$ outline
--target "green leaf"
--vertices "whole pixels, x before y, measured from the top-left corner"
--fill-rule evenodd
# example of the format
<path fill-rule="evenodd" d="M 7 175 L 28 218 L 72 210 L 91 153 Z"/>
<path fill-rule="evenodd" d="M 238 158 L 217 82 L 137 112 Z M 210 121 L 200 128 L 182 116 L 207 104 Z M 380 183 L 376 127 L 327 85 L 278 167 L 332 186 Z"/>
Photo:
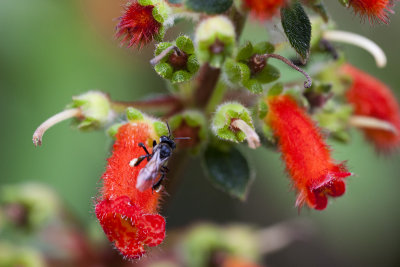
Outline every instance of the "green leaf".
<path fill-rule="evenodd" d="M 273 53 L 275 49 L 274 45 L 268 42 L 261 42 L 254 45 L 254 53 L 257 54 L 268 54 Z"/>
<path fill-rule="evenodd" d="M 282 83 L 278 83 L 274 85 L 268 90 L 268 91 L 267 95 L 270 96 L 275 96 L 280 95 L 283 91 L 284 88 Z"/>
<path fill-rule="evenodd" d="M 263 70 L 256 74 L 255 74 L 253 78 L 257 80 L 259 82 L 263 84 L 269 83 L 274 81 L 280 78 L 280 72 L 278 69 L 271 65 L 267 64 L 263 69 Z"/>
<path fill-rule="evenodd" d="M 222 13 L 226 11 L 232 6 L 233 0 L 185 0 L 185 3 L 186 7 L 194 11 L 199 12 L 203 12 L 209 14 L 218 14 Z"/>
<path fill-rule="evenodd" d="M 300 56 L 304 64 L 305 64 L 308 58 L 310 50 L 311 34 L 311 30 L 312 30 L 310 21 L 301 4 L 297 1 L 290 6 L 281 9 L 281 22 L 287 37 L 291 45 L 296 51 Z"/>
<path fill-rule="evenodd" d="M 225 62 L 223 70 L 225 73 L 230 82 L 234 83 L 234 84 L 242 82 L 246 82 L 249 80 L 250 76 L 250 71 L 249 67 L 245 64 L 236 62 L 232 59 L 227 59 Z"/>
<path fill-rule="evenodd" d="M 189 37 L 185 36 L 179 36 L 176 40 L 176 45 L 179 49 L 188 54 L 193 54 L 195 50 L 194 51 L 194 46 L 192 41 Z"/>
<path fill-rule="evenodd" d="M 229 194 L 242 200 L 244 200 L 251 180 L 251 171 L 247 160 L 237 148 L 231 146 L 224 149 L 213 146 L 208 146 L 204 154 L 204 163 L 208 177 L 211 181 L 213 185 L 225 192 L 229 193 Z"/>
<path fill-rule="evenodd" d="M 244 61 L 250 58 L 253 54 L 253 46 L 251 42 L 247 41 L 239 50 L 238 55 L 237 53 L 236 60 L 239 61 Z"/>
<path fill-rule="evenodd" d="M 179 70 L 179 71 L 174 72 L 172 76 L 171 81 L 173 83 L 179 83 L 190 80 L 192 76 L 189 72 L 183 70 Z"/>
<path fill-rule="evenodd" d="M 320 15 L 324 21 L 324 22 L 328 22 L 329 21 L 329 17 L 326 9 L 325 6 L 321 0 L 309 0 L 305 2 L 306 5 L 310 7 L 313 11 Z"/>
<path fill-rule="evenodd" d="M 162 42 L 158 44 L 157 45 L 157 46 L 155 50 L 155 54 L 156 56 L 160 54 L 162 52 L 169 47 L 173 45 L 171 42 Z M 172 53 L 172 52 L 173 51 L 169 52 Z M 167 58 L 166 56 L 165 58 Z"/>
<path fill-rule="evenodd" d="M 263 91 L 263 89 L 260 82 L 258 80 L 254 79 L 251 79 L 243 83 L 244 86 L 253 93 L 256 94 L 261 94 Z"/>
<path fill-rule="evenodd" d="M 155 64 L 154 70 L 162 77 L 168 79 L 170 79 L 172 75 L 173 71 L 173 70 L 172 66 L 167 63 L 160 63 L 156 65 Z"/>
<path fill-rule="evenodd" d="M 193 74 L 197 72 L 200 66 L 196 56 L 194 53 L 193 55 L 189 56 L 187 63 L 187 68 L 189 72 Z"/>

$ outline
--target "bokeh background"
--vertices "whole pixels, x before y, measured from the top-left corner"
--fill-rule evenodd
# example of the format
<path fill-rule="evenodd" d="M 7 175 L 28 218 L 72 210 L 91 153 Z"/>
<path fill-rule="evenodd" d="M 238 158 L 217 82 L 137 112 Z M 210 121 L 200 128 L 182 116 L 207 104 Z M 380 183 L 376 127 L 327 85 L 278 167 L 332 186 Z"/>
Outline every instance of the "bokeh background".
<path fill-rule="evenodd" d="M 123 1 L 75 0 L 62 1 L 42 0 L 0 0 L 0 118 L 1 122 L 0 157 L 1 170 L 0 185 L 29 181 L 42 182 L 54 188 L 68 207 L 85 224 L 97 223 L 93 212 L 93 199 L 99 188 L 99 178 L 103 172 L 111 143 L 103 132 L 80 133 L 65 122 L 45 133 L 43 146 L 35 149 L 31 140 L 33 131 L 45 119 L 64 108 L 70 102 L 71 97 L 91 89 L 99 89 L 109 93 L 114 100 L 134 100 L 151 93 L 166 93 L 166 86 L 149 65 L 152 47 L 140 50 L 121 48 L 113 36 L 116 19 L 120 14 Z M 261 149 L 250 155 L 257 175 L 246 202 L 242 203 L 214 189 L 204 177 L 197 158 L 185 163 L 183 178 L 177 191 L 167 199 L 168 205 L 161 213 L 167 217 L 168 229 L 183 227 L 199 221 L 209 221 L 221 223 L 239 222 L 261 227 L 300 217 L 310 219 L 314 226 L 314 234 L 309 240 L 295 243 L 287 248 L 266 257 L 265 262 L 270 266 L 400 266 L 400 178 L 400 153 L 390 156 L 377 155 L 372 147 L 367 144 L 359 133 L 353 132 L 353 141 L 348 145 L 332 144 L 337 160 L 348 160 L 348 166 L 356 175 L 348 179 L 348 188 L 344 196 L 332 202 L 324 212 L 303 209 L 301 213 L 294 207 L 295 195 L 289 189 L 289 181 L 277 153 Z M 391 25 L 378 25 L 372 26 L 356 17 L 336 1 L 325 1 L 332 17 L 341 29 L 356 32 L 373 39 L 386 51 L 389 61 L 386 68 L 378 70 L 370 54 L 353 47 L 343 46 L 351 63 L 384 80 L 400 98 L 400 16 L 393 15 Z M 253 23 L 251 28 L 247 25 L 245 38 L 254 40 L 267 39 L 266 31 L 259 25 Z M 192 27 L 180 23 L 177 28 L 168 32 L 170 39 Z"/>

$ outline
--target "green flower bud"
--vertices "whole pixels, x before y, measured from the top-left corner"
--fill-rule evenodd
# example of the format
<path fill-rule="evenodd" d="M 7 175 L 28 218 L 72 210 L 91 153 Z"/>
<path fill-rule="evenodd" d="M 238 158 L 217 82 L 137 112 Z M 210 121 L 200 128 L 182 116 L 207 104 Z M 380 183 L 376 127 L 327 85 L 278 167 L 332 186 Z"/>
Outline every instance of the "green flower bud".
<path fill-rule="evenodd" d="M 258 136 L 254 129 L 252 119 L 249 111 L 243 105 L 233 102 L 229 103 L 225 103 L 218 107 L 216 112 L 212 121 L 212 129 L 215 134 L 220 138 L 226 140 L 234 142 L 243 142 L 246 138 L 250 148 L 256 148 L 260 145 L 260 141 Z"/>
<path fill-rule="evenodd" d="M 157 135 L 160 136 L 169 136 L 169 133 L 167 125 L 163 122 L 156 120 L 154 120 L 153 123 L 154 129 Z"/>
<path fill-rule="evenodd" d="M 89 92 L 73 97 L 73 101 L 70 107 L 73 108 L 79 108 L 81 114 L 78 119 L 78 128 L 84 130 L 88 130 L 97 129 L 105 126 L 111 122 L 115 116 L 115 114 L 111 108 L 110 101 L 109 97 L 105 94 L 101 92 L 97 91 L 89 91 Z"/>
<path fill-rule="evenodd" d="M 128 107 L 126 111 L 126 116 L 129 121 L 142 120 L 143 120 L 144 116 L 141 111 L 138 110 L 132 107 Z"/>
<path fill-rule="evenodd" d="M 42 267 L 47 266 L 45 261 L 41 254 L 37 251 L 31 248 L 11 245 L 11 244 L 4 242 L 0 242 L 0 266 L 7 266 L 11 267 L 13 266 L 36 267 Z"/>
<path fill-rule="evenodd" d="M 195 37 L 196 35 L 196 44 L 198 48 L 198 57 L 200 62 L 203 63 L 207 62 L 213 67 L 220 68 L 224 62 L 226 57 L 228 57 L 232 55 L 235 45 L 235 30 L 233 24 L 226 16 L 218 16 L 210 17 L 202 21 L 196 30 Z"/>
<path fill-rule="evenodd" d="M 15 226 L 28 230 L 34 230 L 41 227 L 52 218 L 56 216 L 60 206 L 59 200 L 55 193 L 49 188 L 45 186 L 37 184 L 25 183 L 27 184 L 13 185 L 5 185 L 0 188 L 0 205 L 2 206 L 3 212 L 8 216 L 5 216 L 9 223 Z"/>
<path fill-rule="evenodd" d="M 122 123 L 117 123 L 115 124 L 114 124 L 108 128 L 106 132 L 108 136 L 114 139 L 115 139 L 115 135 L 116 135 L 119 129 L 122 125 L 125 125 Z"/>

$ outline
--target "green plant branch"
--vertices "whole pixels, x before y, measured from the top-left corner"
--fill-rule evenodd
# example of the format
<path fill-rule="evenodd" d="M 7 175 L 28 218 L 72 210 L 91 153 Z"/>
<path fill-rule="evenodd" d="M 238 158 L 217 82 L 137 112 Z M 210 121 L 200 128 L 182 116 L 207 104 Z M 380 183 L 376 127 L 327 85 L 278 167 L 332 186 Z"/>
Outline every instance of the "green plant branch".
<path fill-rule="evenodd" d="M 210 100 L 210 99 L 214 99 L 213 93 L 218 90 L 215 90 L 221 74 L 221 69 L 211 67 L 207 62 L 200 69 L 199 74 L 197 80 L 197 84 L 194 93 L 195 100 L 198 107 L 202 108 L 206 107 Z M 243 30 L 246 19 L 247 18 L 240 13 L 233 6 L 230 16 L 234 24 L 236 35 L 236 41 L 238 41 L 240 37 Z M 218 94 L 221 92 L 215 92 Z"/>
<path fill-rule="evenodd" d="M 160 96 L 146 100 L 136 101 L 112 101 L 111 104 L 113 110 L 119 113 L 124 113 L 128 107 L 132 107 L 140 109 L 146 112 L 153 113 L 159 112 L 165 114 L 169 116 L 176 113 L 183 109 L 183 103 L 178 97 L 169 95 Z"/>

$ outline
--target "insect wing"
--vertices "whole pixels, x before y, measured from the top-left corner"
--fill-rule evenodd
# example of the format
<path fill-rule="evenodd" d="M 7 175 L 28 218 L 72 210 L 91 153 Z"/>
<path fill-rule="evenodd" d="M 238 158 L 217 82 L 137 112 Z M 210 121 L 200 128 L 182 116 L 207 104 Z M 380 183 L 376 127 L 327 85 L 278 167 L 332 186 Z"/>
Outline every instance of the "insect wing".
<path fill-rule="evenodd" d="M 156 179 L 159 175 L 159 171 L 161 166 L 164 162 L 165 161 L 160 159 L 160 150 L 157 150 L 154 154 L 151 159 L 146 165 L 139 173 L 137 180 L 136 187 L 139 191 L 143 192 L 148 189 L 152 187 L 155 182 L 156 184 Z"/>

